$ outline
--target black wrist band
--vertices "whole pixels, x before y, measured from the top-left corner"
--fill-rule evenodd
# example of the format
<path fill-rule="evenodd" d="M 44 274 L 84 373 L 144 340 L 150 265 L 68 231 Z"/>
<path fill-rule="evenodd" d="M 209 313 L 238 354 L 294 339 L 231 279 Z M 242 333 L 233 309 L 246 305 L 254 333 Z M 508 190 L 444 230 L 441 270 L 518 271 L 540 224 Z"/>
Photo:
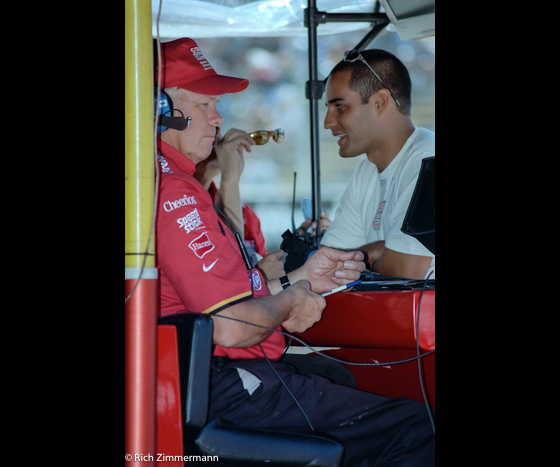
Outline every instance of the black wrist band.
<path fill-rule="evenodd" d="M 279 278 L 279 279 L 283 289 L 284 289 L 288 288 L 291 284 L 289 280 L 287 275 L 285 275 Z"/>

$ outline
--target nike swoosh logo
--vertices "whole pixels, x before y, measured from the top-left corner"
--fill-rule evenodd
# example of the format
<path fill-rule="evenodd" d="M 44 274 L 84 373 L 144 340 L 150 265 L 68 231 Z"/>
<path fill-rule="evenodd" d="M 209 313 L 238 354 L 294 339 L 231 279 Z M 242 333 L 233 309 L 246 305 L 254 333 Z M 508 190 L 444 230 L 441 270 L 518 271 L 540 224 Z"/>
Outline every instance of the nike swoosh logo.
<path fill-rule="evenodd" d="M 219 259 L 218 257 L 210 266 L 207 267 L 204 263 L 203 266 L 203 271 L 206 272 L 210 271 L 212 269 Z"/>

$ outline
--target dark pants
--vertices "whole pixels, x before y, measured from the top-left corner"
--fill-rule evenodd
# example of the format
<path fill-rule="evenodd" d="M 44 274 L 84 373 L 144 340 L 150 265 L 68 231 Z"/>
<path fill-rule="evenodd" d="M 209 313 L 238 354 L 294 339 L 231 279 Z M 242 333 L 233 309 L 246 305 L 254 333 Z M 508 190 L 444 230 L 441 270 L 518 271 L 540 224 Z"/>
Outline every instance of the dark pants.
<path fill-rule="evenodd" d="M 277 362 L 270 362 L 303 408 L 315 431 L 327 433 L 339 439 L 346 448 L 345 467 L 402 466 L 418 467 L 435 465 L 435 438 L 425 406 L 417 402 L 400 398 L 388 398 L 333 383 L 325 378 L 313 375 L 302 376 L 296 372 L 292 366 Z M 209 421 L 218 418 L 240 426 L 291 431 L 310 431 L 309 424 L 266 360 L 233 361 L 222 358 L 213 365 Z M 258 377 L 263 382 L 251 396 L 244 388 L 236 368 L 242 368 Z"/>
<path fill-rule="evenodd" d="M 325 377 L 334 383 L 355 388 L 357 387 L 355 378 L 352 372 L 340 363 L 325 358 L 319 355 L 310 354 L 306 355 L 286 354 L 279 360 L 283 363 L 286 363 L 294 367 L 298 373 L 305 376 L 311 374 Z"/>

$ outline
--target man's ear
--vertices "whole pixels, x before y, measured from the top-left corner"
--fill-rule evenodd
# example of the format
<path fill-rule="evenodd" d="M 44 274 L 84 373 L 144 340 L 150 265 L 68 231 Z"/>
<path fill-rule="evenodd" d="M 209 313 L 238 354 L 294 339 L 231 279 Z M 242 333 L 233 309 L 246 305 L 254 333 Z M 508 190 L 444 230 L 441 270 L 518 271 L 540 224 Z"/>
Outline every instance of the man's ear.
<path fill-rule="evenodd" d="M 378 112 L 381 112 L 386 109 L 390 101 L 391 97 L 390 92 L 386 89 L 381 89 L 375 93 L 372 97 L 374 110 Z"/>

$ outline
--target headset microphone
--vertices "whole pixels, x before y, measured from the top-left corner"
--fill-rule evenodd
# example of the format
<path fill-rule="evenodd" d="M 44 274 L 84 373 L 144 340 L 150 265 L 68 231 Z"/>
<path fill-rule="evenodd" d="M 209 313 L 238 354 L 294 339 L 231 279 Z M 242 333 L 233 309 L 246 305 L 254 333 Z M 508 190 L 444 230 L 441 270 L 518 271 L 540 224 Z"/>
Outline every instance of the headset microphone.
<path fill-rule="evenodd" d="M 160 91 L 160 95 L 159 106 L 157 100 L 157 90 L 156 88 L 154 99 L 155 108 L 158 120 L 158 133 L 161 133 L 169 128 L 182 131 L 191 126 L 192 118 L 190 117 L 185 118 L 183 112 L 178 109 L 173 109 L 173 102 L 169 95 L 163 90 Z M 180 112 L 181 117 L 173 116 L 174 111 Z"/>
<path fill-rule="evenodd" d="M 169 128 L 177 130 L 182 131 L 191 126 L 192 121 L 191 117 L 184 118 L 184 116 L 180 117 L 172 117 L 160 116 L 159 121 L 160 125 L 158 127 L 158 132 L 162 132 Z M 183 115 L 180 110 L 176 109 L 179 112 Z M 160 128 L 164 128 L 161 131 Z"/>

